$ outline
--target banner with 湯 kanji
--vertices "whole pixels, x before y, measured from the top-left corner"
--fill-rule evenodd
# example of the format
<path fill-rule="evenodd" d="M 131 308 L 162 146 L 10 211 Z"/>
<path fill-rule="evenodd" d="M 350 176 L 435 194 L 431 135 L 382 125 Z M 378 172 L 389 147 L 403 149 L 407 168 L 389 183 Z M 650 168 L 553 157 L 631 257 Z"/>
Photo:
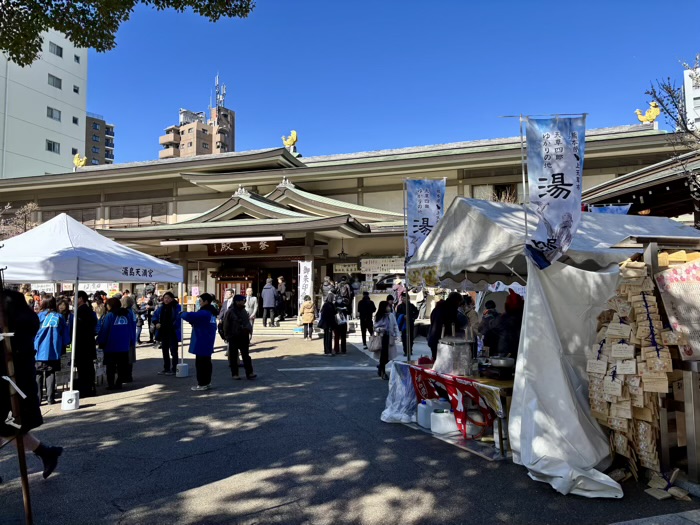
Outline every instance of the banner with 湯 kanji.
<path fill-rule="evenodd" d="M 406 202 L 407 206 L 407 262 L 411 259 L 424 240 L 436 226 L 438 221 L 442 218 L 444 210 L 444 199 L 446 184 L 445 179 L 434 180 L 422 179 L 406 179 L 405 185 L 407 196 Z"/>
<path fill-rule="evenodd" d="M 539 219 L 536 231 L 530 233 L 525 250 L 536 265 L 541 269 L 548 267 L 552 262 L 558 259 L 568 250 L 580 221 L 581 209 L 582 178 L 585 140 L 585 116 L 572 118 L 527 119 L 527 160 L 531 208 Z"/>

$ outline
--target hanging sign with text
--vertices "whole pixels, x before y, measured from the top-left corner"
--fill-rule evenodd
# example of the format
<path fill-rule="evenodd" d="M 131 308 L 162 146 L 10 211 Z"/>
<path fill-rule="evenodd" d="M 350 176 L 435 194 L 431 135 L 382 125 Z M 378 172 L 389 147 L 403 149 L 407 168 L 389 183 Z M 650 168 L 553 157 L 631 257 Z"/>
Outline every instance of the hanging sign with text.
<path fill-rule="evenodd" d="M 298 298 L 299 312 L 301 309 L 301 305 L 303 304 L 305 295 L 314 298 L 313 287 L 313 261 L 298 261 L 298 281 L 299 285 L 298 292 Z"/>
<path fill-rule="evenodd" d="M 585 139 L 585 116 L 574 118 L 527 119 L 527 160 L 529 184 L 530 204 L 539 220 L 536 230 L 527 240 L 526 251 L 535 264 L 542 270 L 558 259 L 568 250 L 580 222 L 581 212 L 582 179 Z"/>
<path fill-rule="evenodd" d="M 446 183 L 445 179 L 436 180 L 424 179 L 406 179 L 405 185 L 407 204 L 407 262 L 411 259 L 425 239 L 435 227 L 444 214 L 444 199 Z"/>
<path fill-rule="evenodd" d="M 235 242 L 208 244 L 207 247 L 209 256 L 222 255 L 220 256 L 241 255 L 272 254 L 277 252 L 277 247 L 275 242 L 263 241 L 255 242 Z"/>
<path fill-rule="evenodd" d="M 391 258 L 383 258 L 361 259 L 360 262 L 360 266 L 362 273 L 371 275 L 388 274 L 404 274 L 404 257 L 393 257 Z"/>

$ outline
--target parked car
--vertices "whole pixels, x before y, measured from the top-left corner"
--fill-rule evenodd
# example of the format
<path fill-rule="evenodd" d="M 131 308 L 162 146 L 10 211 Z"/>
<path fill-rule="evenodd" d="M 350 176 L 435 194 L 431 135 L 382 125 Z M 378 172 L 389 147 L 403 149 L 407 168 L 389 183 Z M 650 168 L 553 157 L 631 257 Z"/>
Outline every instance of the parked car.
<path fill-rule="evenodd" d="M 383 277 L 376 282 L 375 286 L 375 290 L 382 291 L 391 290 L 398 280 L 403 280 L 403 278 L 393 275 L 391 276 Z"/>

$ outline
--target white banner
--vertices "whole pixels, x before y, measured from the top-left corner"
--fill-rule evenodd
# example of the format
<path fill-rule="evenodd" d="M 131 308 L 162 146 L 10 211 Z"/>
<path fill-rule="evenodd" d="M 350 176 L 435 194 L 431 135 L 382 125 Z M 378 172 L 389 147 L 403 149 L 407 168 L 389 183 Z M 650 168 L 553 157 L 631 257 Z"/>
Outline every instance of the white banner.
<path fill-rule="evenodd" d="M 298 281 L 299 285 L 298 292 L 298 304 L 300 309 L 304 301 L 304 296 L 314 297 L 313 278 L 313 261 L 298 261 Z"/>
<path fill-rule="evenodd" d="M 56 285 L 53 283 L 31 283 L 31 289 L 39 292 L 43 292 L 49 294 L 56 294 Z"/>
<path fill-rule="evenodd" d="M 424 240 L 435 227 L 444 214 L 444 198 L 446 186 L 446 180 L 415 179 L 406 179 L 405 184 L 407 211 L 407 262 L 411 259 Z"/>
<path fill-rule="evenodd" d="M 540 220 L 535 233 L 531 232 L 526 247 L 526 251 L 535 264 L 541 269 L 548 267 L 552 262 L 560 258 L 569 248 L 580 221 L 581 209 L 582 176 L 585 140 L 585 116 L 574 118 L 527 119 L 527 159 L 530 200 L 531 206 Z"/>
<path fill-rule="evenodd" d="M 393 257 L 391 258 L 384 258 L 362 259 L 360 261 L 360 265 L 362 273 L 371 275 L 388 274 L 404 274 L 404 257 Z"/>

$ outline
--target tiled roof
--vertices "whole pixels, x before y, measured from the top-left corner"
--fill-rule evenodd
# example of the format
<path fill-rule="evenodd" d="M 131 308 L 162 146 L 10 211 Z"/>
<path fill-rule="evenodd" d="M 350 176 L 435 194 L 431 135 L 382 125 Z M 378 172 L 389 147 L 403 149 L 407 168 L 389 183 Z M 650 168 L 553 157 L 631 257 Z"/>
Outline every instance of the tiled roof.
<path fill-rule="evenodd" d="M 362 213 L 379 214 L 389 216 L 403 217 L 403 214 L 364 206 L 322 196 L 317 195 L 309 192 L 304 191 L 292 186 L 287 186 L 287 188 L 302 197 L 321 203 L 327 204 L 335 207 L 339 207 Z"/>

